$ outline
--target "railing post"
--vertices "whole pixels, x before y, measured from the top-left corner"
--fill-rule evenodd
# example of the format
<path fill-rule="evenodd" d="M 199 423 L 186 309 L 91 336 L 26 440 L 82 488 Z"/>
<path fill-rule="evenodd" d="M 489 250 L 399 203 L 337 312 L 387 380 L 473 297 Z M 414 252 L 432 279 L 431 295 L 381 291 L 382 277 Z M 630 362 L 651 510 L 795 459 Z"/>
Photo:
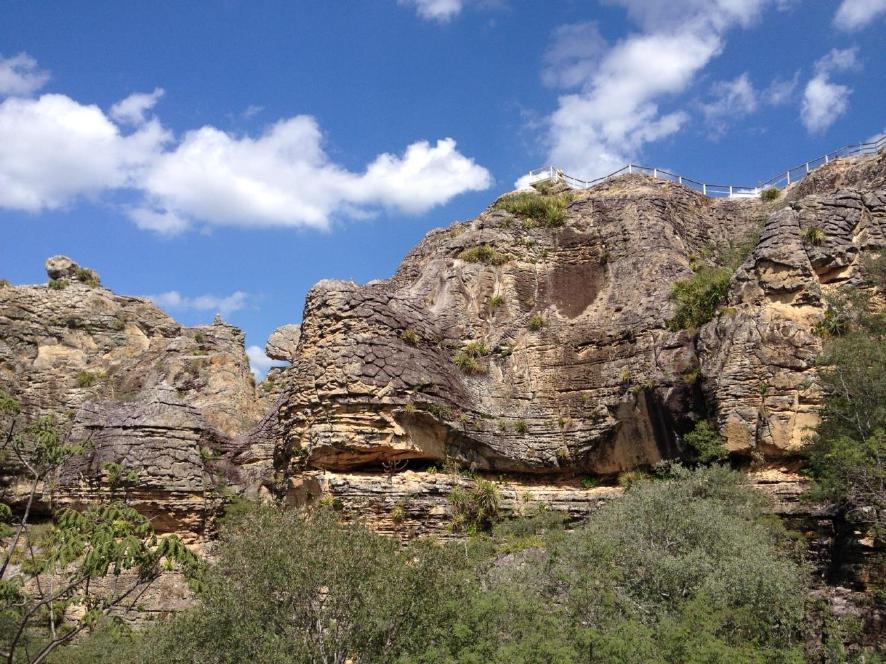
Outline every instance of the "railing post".
<path fill-rule="evenodd" d="M 829 162 L 829 158 L 827 154 L 824 156 L 825 160 L 825 164 L 827 164 Z"/>
<path fill-rule="evenodd" d="M 682 176 L 678 176 L 678 180 L 679 184 L 683 185 L 682 184 Z"/>
<path fill-rule="evenodd" d="M 628 166 L 628 173 L 631 174 L 632 172 L 632 164 L 629 163 Z"/>
<path fill-rule="evenodd" d="M 707 185 L 703 183 L 703 194 L 706 195 L 707 195 L 707 188 L 706 190 Z"/>
<path fill-rule="evenodd" d="M 657 179 L 657 168 L 654 168 L 653 171 L 653 177 Z"/>
<path fill-rule="evenodd" d="M 731 198 L 733 195 L 733 187 L 731 184 L 729 187 L 729 197 Z"/>
<path fill-rule="evenodd" d="M 805 166 L 806 174 L 807 174 L 810 172 L 809 163 L 810 162 L 806 162 Z"/>

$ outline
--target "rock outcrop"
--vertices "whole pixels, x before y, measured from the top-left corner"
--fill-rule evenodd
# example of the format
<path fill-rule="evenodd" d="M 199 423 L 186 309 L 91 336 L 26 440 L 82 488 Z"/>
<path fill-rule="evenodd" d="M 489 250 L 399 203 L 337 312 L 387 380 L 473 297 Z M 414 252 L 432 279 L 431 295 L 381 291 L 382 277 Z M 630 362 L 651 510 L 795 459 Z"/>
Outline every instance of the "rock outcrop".
<path fill-rule="evenodd" d="M 757 202 L 713 201 L 678 185 L 630 175 L 587 192 L 577 192 L 566 210 L 566 223 L 557 229 L 533 224 L 492 206 L 473 221 L 430 233 L 406 258 L 392 279 L 363 285 L 337 281 L 320 282 L 308 293 L 298 353 L 284 373 L 291 387 L 279 414 L 280 458 L 288 457 L 294 466 L 344 470 L 370 466 L 395 459 L 440 460 L 449 455 L 478 470 L 545 473 L 578 472 L 613 473 L 678 455 L 678 434 L 688 428 L 703 406 L 692 379 L 698 365 L 691 335 L 666 329 L 674 309 L 668 295 L 674 282 L 691 274 L 690 265 L 696 255 L 725 249 L 733 238 L 753 231 L 763 210 Z"/>
<path fill-rule="evenodd" d="M 768 216 L 758 245 L 734 277 L 727 307 L 700 331 L 699 355 L 707 398 L 716 410 L 719 427 L 731 451 L 770 457 L 798 452 L 816 424 L 823 397 L 815 367 L 822 341 L 815 328 L 824 319 L 828 296 L 836 296 L 847 285 L 859 285 L 863 271 L 861 257 L 886 246 L 886 155 L 847 162 L 836 162 L 812 175 L 787 193 L 788 204 Z"/>
<path fill-rule="evenodd" d="M 0 387 L 21 402 L 24 421 L 51 414 L 63 429 L 70 429 L 72 442 L 90 440 L 93 448 L 64 469 L 55 489 L 58 500 L 81 502 L 111 489 L 110 474 L 132 474 L 127 489 L 133 502 L 151 516 L 160 530 L 202 532 L 211 502 L 208 489 L 235 471 L 220 467 L 221 457 L 236 450 L 232 439 L 251 430 L 261 417 L 240 329 L 221 323 L 194 328 L 182 327 L 145 298 L 119 296 L 100 286 L 96 273 L 58 255 L 46 261 L 49 285 L 0 288 Z M 2 469 L 8 499 L 14 502 L 22 487 L 14 460 Z"/>

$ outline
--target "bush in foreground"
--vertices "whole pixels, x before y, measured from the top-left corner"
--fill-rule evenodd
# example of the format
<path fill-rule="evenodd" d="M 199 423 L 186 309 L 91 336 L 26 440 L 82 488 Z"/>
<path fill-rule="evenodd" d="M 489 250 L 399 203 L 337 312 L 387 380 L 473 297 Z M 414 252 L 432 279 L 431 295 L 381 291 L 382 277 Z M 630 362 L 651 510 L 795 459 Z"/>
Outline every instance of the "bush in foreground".
<path fill-rule="evenodd" d="M 459 662 L 801 662 L 806 589 L 804 568 L 791 557 L 784 535 L 762 516 L 762 498 L 731 471 L 715 467 L 691 471 L 677 469 L 670 479 L 637 483 L 574 531 L 564 531 L 560 519 L 545 513 L 495 526 L 491 533 L 448 544 L 420 540 L 405 547 L 358 525 L 341 524 L 330 510 L 306 516 L 265 506 L 254 509 L 224 534 L 218 559 L 205 578 L 201 607 L 160 623 L 141 636 L 125 636 L 109 627 L 64 652 L 61 661 L 197 663 L 382 662 L 416 663 Z"/>

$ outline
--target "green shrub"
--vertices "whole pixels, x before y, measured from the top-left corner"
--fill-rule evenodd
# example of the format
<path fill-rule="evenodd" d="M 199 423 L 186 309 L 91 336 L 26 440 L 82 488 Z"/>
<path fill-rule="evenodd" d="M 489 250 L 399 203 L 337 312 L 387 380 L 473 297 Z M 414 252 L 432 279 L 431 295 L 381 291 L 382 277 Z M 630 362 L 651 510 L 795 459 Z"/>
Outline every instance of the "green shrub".
<path fill-rule="evenodd" d="M 410 345 L 415 346 L 419 343 L 420 339 L 419 335 L 415 331 L 411 329 L 405 329 L 401 334 L 401 339 L 406 343 Z"/>
<path fill-rule="evenodd" d="M 780 197 L 780 191 L 776 188 L 772 187 L 763 190 L 760 194 L 761 200 L 765 202 L 770 202 L 776 200 Z"/>
<path fill-rule="evenodd" d="M 519 434 L 526 434 L 528 430 L 528 426 L 525 420 L 519 419 L 515 424 L 515 431 Z"/>
<path fill-rule="evenodd" d="M 508 257 L 491 246 L 484 244 L 466 248 L 458 254 L 458 258 L 467 262 L 474 263 L 479 263 L 495 266 L 504 264 L 508 261 Z"/>
<path fill-rule="evenodd" d="M 595 477 L 588 476 L 581 479 L 581 485 L 583 489 L 589 489 L 596 488 L 600 486 L 600 482 L 599 478 Z"/>
<path fill-rule="evenodd" d="M 91 287 L 96 287 L 100 286 L 100 281 L 99 277 L 95 271 L 88 268 L 78 267 L 76 270 L 76 279 L 82 283 Z"/>
<path fill-rule="evenodd" d="M 81 371 L 76 378 L 77 385 L 81 388 L 88 388 L 94 386 L 98 381 L 98 375 L 92 372 L 86 371 Z"/>
<path fill-rule="evenodd" d="M 465 374 L 474 375 L 485 373 L 486 369 L 484 364 L 480 362 L 478 358 L 488 355 L 489 351 L 485 344 L 479 341 L 471 341 L 464 345 L 454 356 L 453 361 Z"/>
<path fill-rule="evenodd" d="M 531 331 L 536 332 L 540 330 L 545 326 L 546 322 L 544 318 L 541 314 L 534 314 L 529 320 L 528 327 Z"/>
<path fill-rule="evenodd" d="M 826 241 L 826 234 L 822 229 L 816 226 L 811 226 L 804 231 L 803 236 L 804 240 L 812 246 L 820 246 Z"/>
<path fill-rule="evenodd" d="M 500 295 L 496 295 L 491 298 L 489 302 L 490 308 L 494 310 L 500 307 L 504 304 L 504 298 Z"/>
<path fill-rule="evenodd" d="M 570 192 L 558 194 L 528 191 L 522 191 L 504 196 L 495 203 L 495 208 L 509 212 L 517 216 L 536 221 L 547 227 L 557 227 L 562 226 L 566 218 L 566 206 L 574 199 Z"/>
<path fill-rule="evenodd" d="M 496 484 L 488 480 L 478 479 L 471 488 L 454 487 L 450 495 L 450 501 L 452 508 L 452 525 L 454 530 L 471 532 L 486 531 L 500 518 L 500 492 Z"/>
<path fill-rule="evenodd" d="M 11 282 L 8 280 L 4 279 L 0 279 L 0 288 L 7 288 L 12 286 Z"/>
<path fill-rule="evenodd" d="M 728 453 L 722 439 L 707 419 L 697 422 L 693 430 L 684 435 L 684 442 L 691 450 L 695 459 L 698 463 L 706 465 L 727 459 Z"/>
<path fill-rule="evenodd" d="M 617 479 L 619 486 L 629 489 L 639 484 L 650 480 L 650 476 L 645 472 L 641 470 L 631 470 L 620 473 Z"/>
<path fill-rule="evenodd" d="M 61 278 L 59 279 L 50 279 L 48 283 L 48 287 L 54 290 L 62 290 L 68 287 L 69 283 L 67 279 Z"/>
<path fill-rule="evenodd" d="M 713 319 L 718 309 L 727 296 L 733 271 L 727 268 L 719 268 L 703 267 L 690 278 L 677 282 L 672 289 L 671 298 L 676 304 L 676 315 L 669 321 L 668 326 L 673 331 L 696 328 Z"/>

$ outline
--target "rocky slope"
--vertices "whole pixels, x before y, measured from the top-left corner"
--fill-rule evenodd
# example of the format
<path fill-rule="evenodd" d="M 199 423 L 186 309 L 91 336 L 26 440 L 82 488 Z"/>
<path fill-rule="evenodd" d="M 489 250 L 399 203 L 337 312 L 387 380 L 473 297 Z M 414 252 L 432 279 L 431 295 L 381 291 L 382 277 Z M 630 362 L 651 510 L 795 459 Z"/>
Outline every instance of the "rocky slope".
<path fill-rule="evenodd" d="M 146 299 L 120 296 L 100 287 L 96 274 L 61 256 L 47 260 L 48 285 L 0 287 L 0 387 L 22 403 L 24 423 L 50 414 L 74 442 L 90 442 L 89 449 L 63 469 L 56 483 L 56 499 L 78 504 L 103 492 L 128 491 L 132 502 L 152 517 L 159 530 L 201 532 L 219 485 L 235 470 L 224 467 L 223 456 L 235 449 L 233 438 L 248 431 L 261 417 L 240 329 L 221 323 L 195 328 L 183 328 Z M 7 501 L 21 499 L 27 483 L 14 459 L 6 455 L 2 470 Z"/>
<path fill-rule="evenodd" d="M 822 396 L 813 365 L 821 344 L 814 330 L 826 307 L 825 296 L 859 279 L 860 256 L 883 247 L 886 212 L 886 156 L 835 161 L 793 187 L 777 202 L 713 200 L 676 184 L 632 174 L 570 197 L 561 223 L 547 224 L 493 205 L 474 219 L 432 232 L 409 254 L 391 279 L 363 284 L 321 281 L 308 294 L 301 326 L 284 326 L 268 340 L 267 354 L 292 366 L 274 369 L 256 391 L 238 330 L 221 322 L 198 328 L 183 328 L 145 299 L 119 296 L 99 287 L 92 273 L 59 256 L 48 261 L 49 286 L 0 287 L 0 386 L 21 400 L 29 417 L 50 411 L 71 426 L 73 437 L 95 443 L 87 455 L 63 471 L 57 484 L 64 499 L 80 503 L 99 491 L 123 491 L 163 529 L 202 534 L 223 493 L 273 491 L 294 505 L 325 496 L 385 531 L 410 535 L 445 530 L 451 488 L 463 480 L 427 470 L 453 461 L 476 471 L 504 476 L 505 510 L 520 511 L 521 500 L 552 503 L 579 517 L 617 488 L 585 489 L 581 480 L 588 475 L 607 476 L 681 455 L 683 434 L 701 418 L 714 417 L 734 454 L 787 464 L 815 420 Z M 726 308 L 700 330 L 670 330 L 672 286 L 700 264 L 719 264 L 757 232 L 760 239 L 732 279 Z M 778 510 L 796 512 L 797 476 L 785 471 L 777 482 L 759 481 L 787 498 Z M 5 468 L 8 495 L 19 487 L 14 466 Z"/>

